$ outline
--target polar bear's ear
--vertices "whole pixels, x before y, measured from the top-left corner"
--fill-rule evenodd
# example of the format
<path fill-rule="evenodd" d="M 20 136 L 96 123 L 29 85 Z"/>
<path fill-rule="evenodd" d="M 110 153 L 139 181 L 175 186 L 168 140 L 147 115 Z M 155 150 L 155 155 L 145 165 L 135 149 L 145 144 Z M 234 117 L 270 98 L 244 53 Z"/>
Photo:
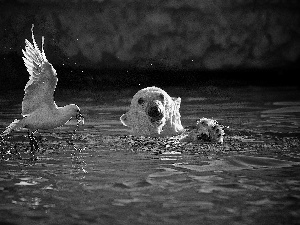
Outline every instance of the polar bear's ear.
<path fill-rule="evenodd" d="M 179 97 L 177 98 L 172 98 L 172 99 L 174 102 L 176 106 L 177 108 L 178 106 L 178 110 L 180 108 L 181 100 L 181 98 Z"/>
<path fill-rule="evenodd" d="M 128 122 L 127 113 L 123 114 L 120 118 L 121 123 L 125 126 L 128 126 Z"/>

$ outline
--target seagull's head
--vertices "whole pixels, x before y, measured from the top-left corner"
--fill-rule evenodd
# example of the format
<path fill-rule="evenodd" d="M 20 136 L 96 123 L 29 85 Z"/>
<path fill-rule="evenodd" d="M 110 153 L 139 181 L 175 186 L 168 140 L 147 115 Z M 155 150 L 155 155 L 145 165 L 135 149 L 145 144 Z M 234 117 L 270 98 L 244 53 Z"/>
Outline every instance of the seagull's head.
<path fill-rule="evenodd" d="M 67 105 L 66 108 L 67 113 L 71 116 L 69 117 L 75 117 L 77 120 L 77 124 L 79 125 L 83 125 L 84 123 L 84 118 L 80 111 L 80 109 L 77 105 L 73 104 L 69 104 L 71 105 Z"/>

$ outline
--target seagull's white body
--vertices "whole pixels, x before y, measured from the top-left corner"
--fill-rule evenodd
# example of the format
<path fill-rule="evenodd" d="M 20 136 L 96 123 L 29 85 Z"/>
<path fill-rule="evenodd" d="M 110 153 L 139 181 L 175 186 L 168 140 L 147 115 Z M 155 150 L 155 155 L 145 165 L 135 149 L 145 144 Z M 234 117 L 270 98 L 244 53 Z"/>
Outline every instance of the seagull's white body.
<path fill-rule="evenodd" d="M 15 129 L 20 127 L 24 127 L 32 131 L 40 129 L 43 130 L 56 128 L 61 126 L 71 119 L 74 113 L 73 110 L 69 111 L 68 112 L 69 107 L 60 107 L 52 108 L 52 109 L 47 105 L 42 105 L 41 107 L 26 116 L 15 125 L 18 126 L 13 129 Z M 75 105 L 72 106 L 76 107 Z"/>
<path fill-rule="evenodd" d="M 83 122 L 82 116 L 80 113 L 79 107 L 74 104 L 72 104 L 62 107 L 57 106 L 54 100 L 54 92 L 58 81 L 56 71 L 46 58 L 43 47 L 44 39 L 42 36 L 42 51 L 40 51 L 35 41 L 33 31 L 32 32 L 33 45 L 26 38 L 25 43 L 26 43 L 25 50 L 22 50 L 24 57 L 23 56 L 24 63 L 30 75 L 29 80 L 24 88 L 25 93 L 22 104 L 22 113 L 23 119 L 19 120 L 16 120 L 9 125 L 3 133 L 2 136 L 9 134 L 13 130 L 24 127 L 28 129 L 30 133 L 40 129 L 52 129 L 63 125 L 73 117 L 79 117 L 80 121 Z"/>

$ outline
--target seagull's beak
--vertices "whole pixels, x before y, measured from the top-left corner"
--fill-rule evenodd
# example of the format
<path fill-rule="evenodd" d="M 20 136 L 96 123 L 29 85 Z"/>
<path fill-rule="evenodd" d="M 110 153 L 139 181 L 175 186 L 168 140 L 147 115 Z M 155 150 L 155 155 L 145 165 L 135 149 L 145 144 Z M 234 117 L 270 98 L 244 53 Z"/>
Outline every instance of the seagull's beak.
<path fill-rule="evenodd" d="M 83 125 L 84 123 L 84 117 L 79 110 L 77 114 L 76 113 L 77 125 Z"/>

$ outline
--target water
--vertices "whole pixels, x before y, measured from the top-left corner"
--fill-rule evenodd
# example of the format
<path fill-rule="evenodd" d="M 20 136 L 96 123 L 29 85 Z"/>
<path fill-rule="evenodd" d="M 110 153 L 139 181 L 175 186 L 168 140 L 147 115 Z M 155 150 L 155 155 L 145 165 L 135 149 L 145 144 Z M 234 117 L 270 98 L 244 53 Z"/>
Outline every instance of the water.
<path fill-rule="evenodd" d="M 253 87 L 231 88 L 204 87 L 196 89 L 166 88 L 169 95 L 182 97 L 182 123 L 186 126 L 194 124 L 195 120 L 200 117 L 214 118 L 221 124 L 226 126 L 224 145 L 214 143 L 165 145 L 158 141 L 144 140 L 134 142 L 132 138 L 125 136 L 128 130 L 119 123 L 119 118 L 126 110 L 133 95 L 138 89 L 106 92 L 56 92 L 57 104 L 75 103 L 80 106 L 85 117 L 86 125 L 73 132 L 76 127 L 74 121 L 62 128 L 37 134 L 41 150 L 35 161 L 30 160 L 29 143 L 24 131 L 16 132 L 1 145 L 0 178 L 0 220 L 1 224 L 168 224 L 297 224 L 300 220 L 300 154 L 299 150 L 300 90 L 296 88 L 267 88 Z M 23 92 L 0 96 L 0 127 L 1 131 L 20 114 Z"/>

